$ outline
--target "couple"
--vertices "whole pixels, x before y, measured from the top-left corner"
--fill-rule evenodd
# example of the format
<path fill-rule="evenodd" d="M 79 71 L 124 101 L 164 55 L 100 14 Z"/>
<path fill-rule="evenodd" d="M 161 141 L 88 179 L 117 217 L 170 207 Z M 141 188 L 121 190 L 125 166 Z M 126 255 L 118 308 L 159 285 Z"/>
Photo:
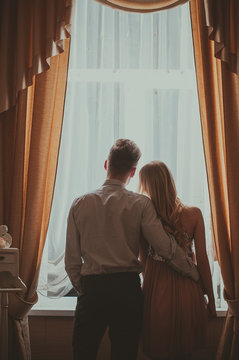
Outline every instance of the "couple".
<path fill-rule="evenodd" d="M 141 152 L 133 141 L 119 138 L 111 148 L 105 166 L 107 173 L 107 179 L 101 188 L 77 199 L 73 202 L 68 218 L 65 260 L 66 270 L 72 283 L 78 294 L 73 334 L 73 351 L 75 360 L 92 360 L 97 358 L 97 349 L 108 326 L 111 345 L 111 360 L 136 360 L 139 340 L 143 329 L 143 346 L 145 354 L 152 359 L 190 359 L 191 352 L 204 341 L 206 322 L 206 311 L 215 316 L 215 308 L 211 277 L 205 246 L 205 237 L 203 219 L 199 209 L 186 207 L 178 199 L 172 175 L 164 163 L 156 161 L 145 165 L 140 171 L 140 194 L 126 190 L 125 186 L 134 175 Z M 192 251 L 192 242 L 193 238 L 195 243 L 197 269 Z M 139 273 L 144 273 L 143 292 L 141 288 Z M 205 304 L 203 293 L 207 294 L 209 302 Z"/>

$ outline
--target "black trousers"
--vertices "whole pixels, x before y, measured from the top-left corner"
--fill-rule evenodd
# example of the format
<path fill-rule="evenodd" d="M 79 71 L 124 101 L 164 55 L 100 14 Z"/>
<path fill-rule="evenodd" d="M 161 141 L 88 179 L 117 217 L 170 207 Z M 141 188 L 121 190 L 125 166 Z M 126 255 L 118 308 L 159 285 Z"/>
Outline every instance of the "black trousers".
<path fill-rule="evenodd" d="M 95 360 L 97 356 L 97 351 L 106 329 L 109 325 L 109 334 L 111 345 L 111 360 L 135 360 L 137 357 L 139 337 L 141 332 L 143 312 L 143 297 L 141 288 L 139 275 L 135 273 L 116 273 L 112 274 L 82 276 L 80 283 L 80 292 L 78 298 L 75 314 L 75 318 L 73 334 L 73 346 L 74 360 Z"/>

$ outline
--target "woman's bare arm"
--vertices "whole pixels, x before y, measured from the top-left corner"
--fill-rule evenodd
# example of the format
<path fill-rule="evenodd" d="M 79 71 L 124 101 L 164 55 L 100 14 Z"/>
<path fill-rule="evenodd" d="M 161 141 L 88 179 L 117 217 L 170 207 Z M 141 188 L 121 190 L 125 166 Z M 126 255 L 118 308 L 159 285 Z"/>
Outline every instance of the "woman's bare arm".
<path fill-rule="evenodd" d="M 194 236 L 196 256 L 198 270 L 200 274 L 203 287 L 208 297 L 209 302 L 208 305 L 209 314 L 212 316 L 216 316 L 215 301 L 213 292 L 212 279 L 211 274 L 206 248 L 205 233 L 205 229 L 203 217 L 201 212 L 199 208 L 193 208 L 195 219 Z"/>

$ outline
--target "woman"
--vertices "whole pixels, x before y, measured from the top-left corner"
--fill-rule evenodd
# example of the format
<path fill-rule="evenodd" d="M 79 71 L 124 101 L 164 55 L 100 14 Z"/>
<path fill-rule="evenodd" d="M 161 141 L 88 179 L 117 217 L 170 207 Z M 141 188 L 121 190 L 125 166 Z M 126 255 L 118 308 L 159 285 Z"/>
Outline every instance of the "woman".
<path fill-rule="evenodd" d="M 143 288 L 145 305 L 143 339 L 144 353 L 152 359 L 190 359 L 193 351 L 202 347 L 205 343 L 207 319 L 207 311 L 210 316 L 216 316 L 215 304 L 210 269 L 206 251 L 204 221 L 199 208 L 184 206 L 177 196 L 176 187 L 171 172 L 163 162 L 153 161 L 142 168 L 139 175 L 140 181 L 139 190 L 150 197 L 166 231 L 172 234 L 187 254 L 192 257 L 197 264 L 201 279 L 201 284 L 197 283 L 190 279 L 182 276 L 172 269 L 162 257 L 158 256 L 148 244 L 142 243 L 140 251 L 141 260 L 144 266 L 144 277 Z M 194 240 L 195 254 L 191 251 Z M 205 299 L 203 293 L 207 295 L 208 303 Z"/>

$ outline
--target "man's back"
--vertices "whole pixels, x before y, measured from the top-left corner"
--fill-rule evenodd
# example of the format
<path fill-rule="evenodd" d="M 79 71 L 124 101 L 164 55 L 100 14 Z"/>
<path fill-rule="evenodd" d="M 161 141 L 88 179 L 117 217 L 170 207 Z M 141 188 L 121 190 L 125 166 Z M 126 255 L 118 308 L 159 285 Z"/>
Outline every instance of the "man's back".
<path fill-rule="evenodd" d="M 144 208 L 149 200 L 147 197 L 127 190 L 121 182 L 117 180 L 106 180 L 103 186 L 94 192 L 85 195 L 76 200 L 73 204 L 71 210 L 79 236 L 81 255 L 83 262 L 81 269 L 81 275 L 108 273 L 130 271 L 139 273 L 143 270 L 138 260 L 139 246 L 139 240 L 141 236 L 141 224 Z M 80 250 L 76 248 L 75 251 Z"/>

